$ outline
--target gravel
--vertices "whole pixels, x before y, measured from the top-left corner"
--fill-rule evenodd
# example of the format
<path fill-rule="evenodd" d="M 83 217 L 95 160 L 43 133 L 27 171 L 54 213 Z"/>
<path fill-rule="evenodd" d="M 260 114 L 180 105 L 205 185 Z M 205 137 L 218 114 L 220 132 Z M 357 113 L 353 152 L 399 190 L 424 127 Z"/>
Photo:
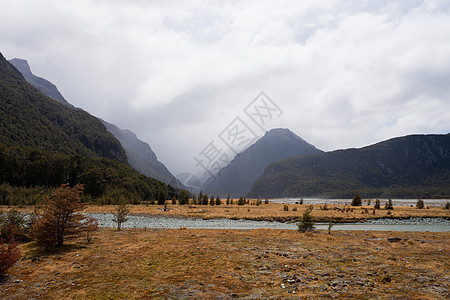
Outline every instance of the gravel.
<path fill-rule="evenodd" d="M 272 229 L 287 229 L 296 230 L 298 226 L 294 223 L 287 223 L 263 221 L 238 220 L 224 219 L 211 219 L 207 220 L 201 219 L 192 219 L 176 217 L 157 216 L 147 215 L 128 215 L 128 221 L 121 225 L 125 228 L 160 228 L 177 229 L 181 227 L 196 229 L 242 229 L 246 230 L 251 229 L 267 228 Z M 386 218 L 371 220 L 361 223 L 335 224 L 331 230 L 370 230 L 393 231 L 450 231 L 450 220 L 442 218 L 423 218 L 393 219 Z M 100 227 L 106 227 L 113 228 L 117 226 L 113 221 L 113 215 L 109 213 L 86 213 L 86 215 L 93 217 L 99 222 Z M 317 223 L 316 229 L 327 229 L 328 224 L 323 224 Z"/>

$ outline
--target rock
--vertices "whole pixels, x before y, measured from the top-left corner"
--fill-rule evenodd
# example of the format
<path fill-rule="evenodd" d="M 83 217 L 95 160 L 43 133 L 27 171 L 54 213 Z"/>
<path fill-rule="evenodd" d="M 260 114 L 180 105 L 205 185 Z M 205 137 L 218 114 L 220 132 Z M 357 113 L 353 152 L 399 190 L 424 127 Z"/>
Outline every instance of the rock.
<path fill-rule="evenodd" d="M 389 238 L 387 239 L 389 243 L 390 242 L 399 242 L 403 239 L 396 237 L 394 238 Z"/>

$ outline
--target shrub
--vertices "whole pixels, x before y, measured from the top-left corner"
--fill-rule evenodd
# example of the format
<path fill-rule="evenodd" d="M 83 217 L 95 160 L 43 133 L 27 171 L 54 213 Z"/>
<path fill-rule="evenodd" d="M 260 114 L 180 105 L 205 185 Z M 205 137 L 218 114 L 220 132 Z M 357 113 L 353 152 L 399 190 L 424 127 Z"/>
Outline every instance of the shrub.
<path fill-rule="evenodd" d="M 301 199 L 300 199 L 299 203 L 300 205 L 304 204 L 304 202 L 303 198 Z"/>
<path fill-rule="evenodd" d="M 424 201 L 422 199 L 418 199 L 416 205 L 417 209 L 423 209 L 424 207 Z"/>
<path fill-rule="evenodd" d="M 380 200 L 378 199 L 377 198 L 374 205 L 374 209 L 380 209 L 381 208 L 380 205 Z"/>
<path fill-rule="evenodd" d="M 25 214 L 21 213 L 14 209 L 10 209 L 7 213 L 0 213 L 0 238 L 7 239 L 13 238 L 16 241 L 28 241 L 27 233 L 28 229 L 27 226 L 27 222 L 25 219 Z"/>
<path fill-rule="evenodd" d="M 362 204 L 362 200 L 359 194 L 357 193 L 356 192 L 352 200 L 351 205 L 352 206 L 361 206 Z"/>
<path fill-rule="evenodd" d="M 310 207 L 306 209 L 302 216 L 300 220 L 301 221 L 297 223 L 298 229 L 298 231 L 302 232 L 311 231 L 315 228 L 314 227 L 315 224 L 313 216 L 311 215 L 312 211 L 312 208 Z"/>
<path fill-rule="evenodd" d="M 445 206 L 445 209 L 450 209 L 450 202 L 447 202 Z"/>
<path fill-rule="evenodd" d="M 127 215 L 129 214 L 130 210 L 128 204 L 123 196 L 122 198 L 121 196 L 117 202 L 115 209 L 112 213 L 114 217 L 113 216 L 113 221 L 118 224 L 117 225 L 117 230 L 121 231 L 121 227 L 122 223 L 124 223 L 128 220 Z"/>
<path fill-rule="evenodd" d="M 269 199 L 267 197 L 264 202 L 265 204 L 269 204 Z"/>
<path fill-rule="evenodd" d="M 387 210 L 392 210 L 394 209 L 393 204 L 391 199 L 389 198 L 387 203 L 386 201 L 385 208 Z"/>
<path fill-rule="evenodd" d="M 283 208 L 284 211 L 289 211 L 289 208 L 287 204 L 285 204 Z"/>
<path fill-rule="evenodd" d="M 13 240 L 15 239 L 11 238 L 7 244 L 5 241 L 5 239 L 1 238 L 0 241 L 0 278 L 3 278 L 6 274 L 7 271 L 17 262 L 21 255 L 18 247 L 18 243 Z"/>
<path fill-rule="evenodd" d="M 244 205 L 245 203 L 245 199 L 241 196 L 238 201 L 237 205 Z"/>

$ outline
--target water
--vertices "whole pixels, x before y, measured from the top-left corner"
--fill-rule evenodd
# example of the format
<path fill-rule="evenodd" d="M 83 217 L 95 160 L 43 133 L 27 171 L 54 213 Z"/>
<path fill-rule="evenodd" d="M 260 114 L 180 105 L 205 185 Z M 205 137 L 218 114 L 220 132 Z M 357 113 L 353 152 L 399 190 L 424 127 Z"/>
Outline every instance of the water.
<path fill-rule="evenodd" d="M 128 221 L 121 225 L 125 228 L 158 228 L 177 229 L 181 227 L 196 229 L 240 229 L 244 230 L 265 228 L 272 229 L 283 229 L 296 230 L 298 226 L 294 223 L 287 223 L 263 221 L 240 220 L 222 219 L 212 219 L 208 220 L 200 219 L 192 219 L 172 217 L 144 215 L 128 215 Z M 368 230 L 391 231 L 419 231 L 442 232 L 450 231 L 450 221 L 442 218 L 411 218 L 407 220 L 388 219 L 374 220 L 364 223 L 345 223 L 333 225 L 332 230 Z M 108 227 L 113 228 L 117 226 L 112 220 L 114 215 L 110 214 L 91 213 L 85 214 L 93 217 L 98 220 L 100 227 Z M 328 224 L 319 224 L 315 225 L 317 229 L 328 229 Z"/>

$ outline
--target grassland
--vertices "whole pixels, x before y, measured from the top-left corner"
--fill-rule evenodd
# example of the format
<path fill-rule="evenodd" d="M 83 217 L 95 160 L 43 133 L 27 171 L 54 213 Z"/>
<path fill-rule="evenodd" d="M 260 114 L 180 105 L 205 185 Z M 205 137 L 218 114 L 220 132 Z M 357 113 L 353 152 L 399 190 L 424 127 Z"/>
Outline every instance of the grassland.
<path fill-rule="evenodd" d="M 450 265 L 449 233 L 336 231 L 329 235 L 325 232 L 301 233 L 290 230 L 271 230 L 265 229 L 249 231 L 228 230 L 154 229 L 150 230 L 140 229 L 117 231 L 110 229 L 102 229 L 95 234 L 92 241 L 88 243 L 83 239 L 72 240 L 56 252 L 42 252 L 32 243 L 21 245 L 23 257 L 9 272 L 9 276 L 0 285 L 1 299 L 228 299 L 232 298 L 253 299 L 318 299 L 377 299 L 449 299 Z"/>
<path fill-rule="evenodd" d="M 210 219 L 218 218 L 239 219 L 277 221 L 285 221 L 296 220 L 300 218 L 304 211 L 310 205 L 289 204 L 286 211 L 285 204 L 269 202 L 268 204 L 254 205 L 248 204 L 240 206 L 236 204 L 230 205 L 223 204 L 218 206 L 204 205 L 168 205 L 165 212 L 163 206 L 153 205 L 136 205 L 130 206 L 131 213 L 138 214 L 158 215 Z M 350 207 L 349 205 L 328 205 L 324 211 L 324 205 L 314 205 L 313 215 L 317 221 L 322 221 L 327 222 L 331 219 L 335 222 L 353 222 L 371 218 L 378 218 L 391 217 L 396 218 L 419 217 L 450 217 L 450 211 L 439 207 L 433 206 L 428 209 L 416 209 L 415 207 L 395 206 L 393 210 L 385 210 L 382 205 L 380 210 L 373 211 L 373 206 Z M 101 206 L 89 205 L 85 212 L 109 213 L 114 210 L 114 206 Z M 29 206 L 26 210 L 32 210 Z"/>

